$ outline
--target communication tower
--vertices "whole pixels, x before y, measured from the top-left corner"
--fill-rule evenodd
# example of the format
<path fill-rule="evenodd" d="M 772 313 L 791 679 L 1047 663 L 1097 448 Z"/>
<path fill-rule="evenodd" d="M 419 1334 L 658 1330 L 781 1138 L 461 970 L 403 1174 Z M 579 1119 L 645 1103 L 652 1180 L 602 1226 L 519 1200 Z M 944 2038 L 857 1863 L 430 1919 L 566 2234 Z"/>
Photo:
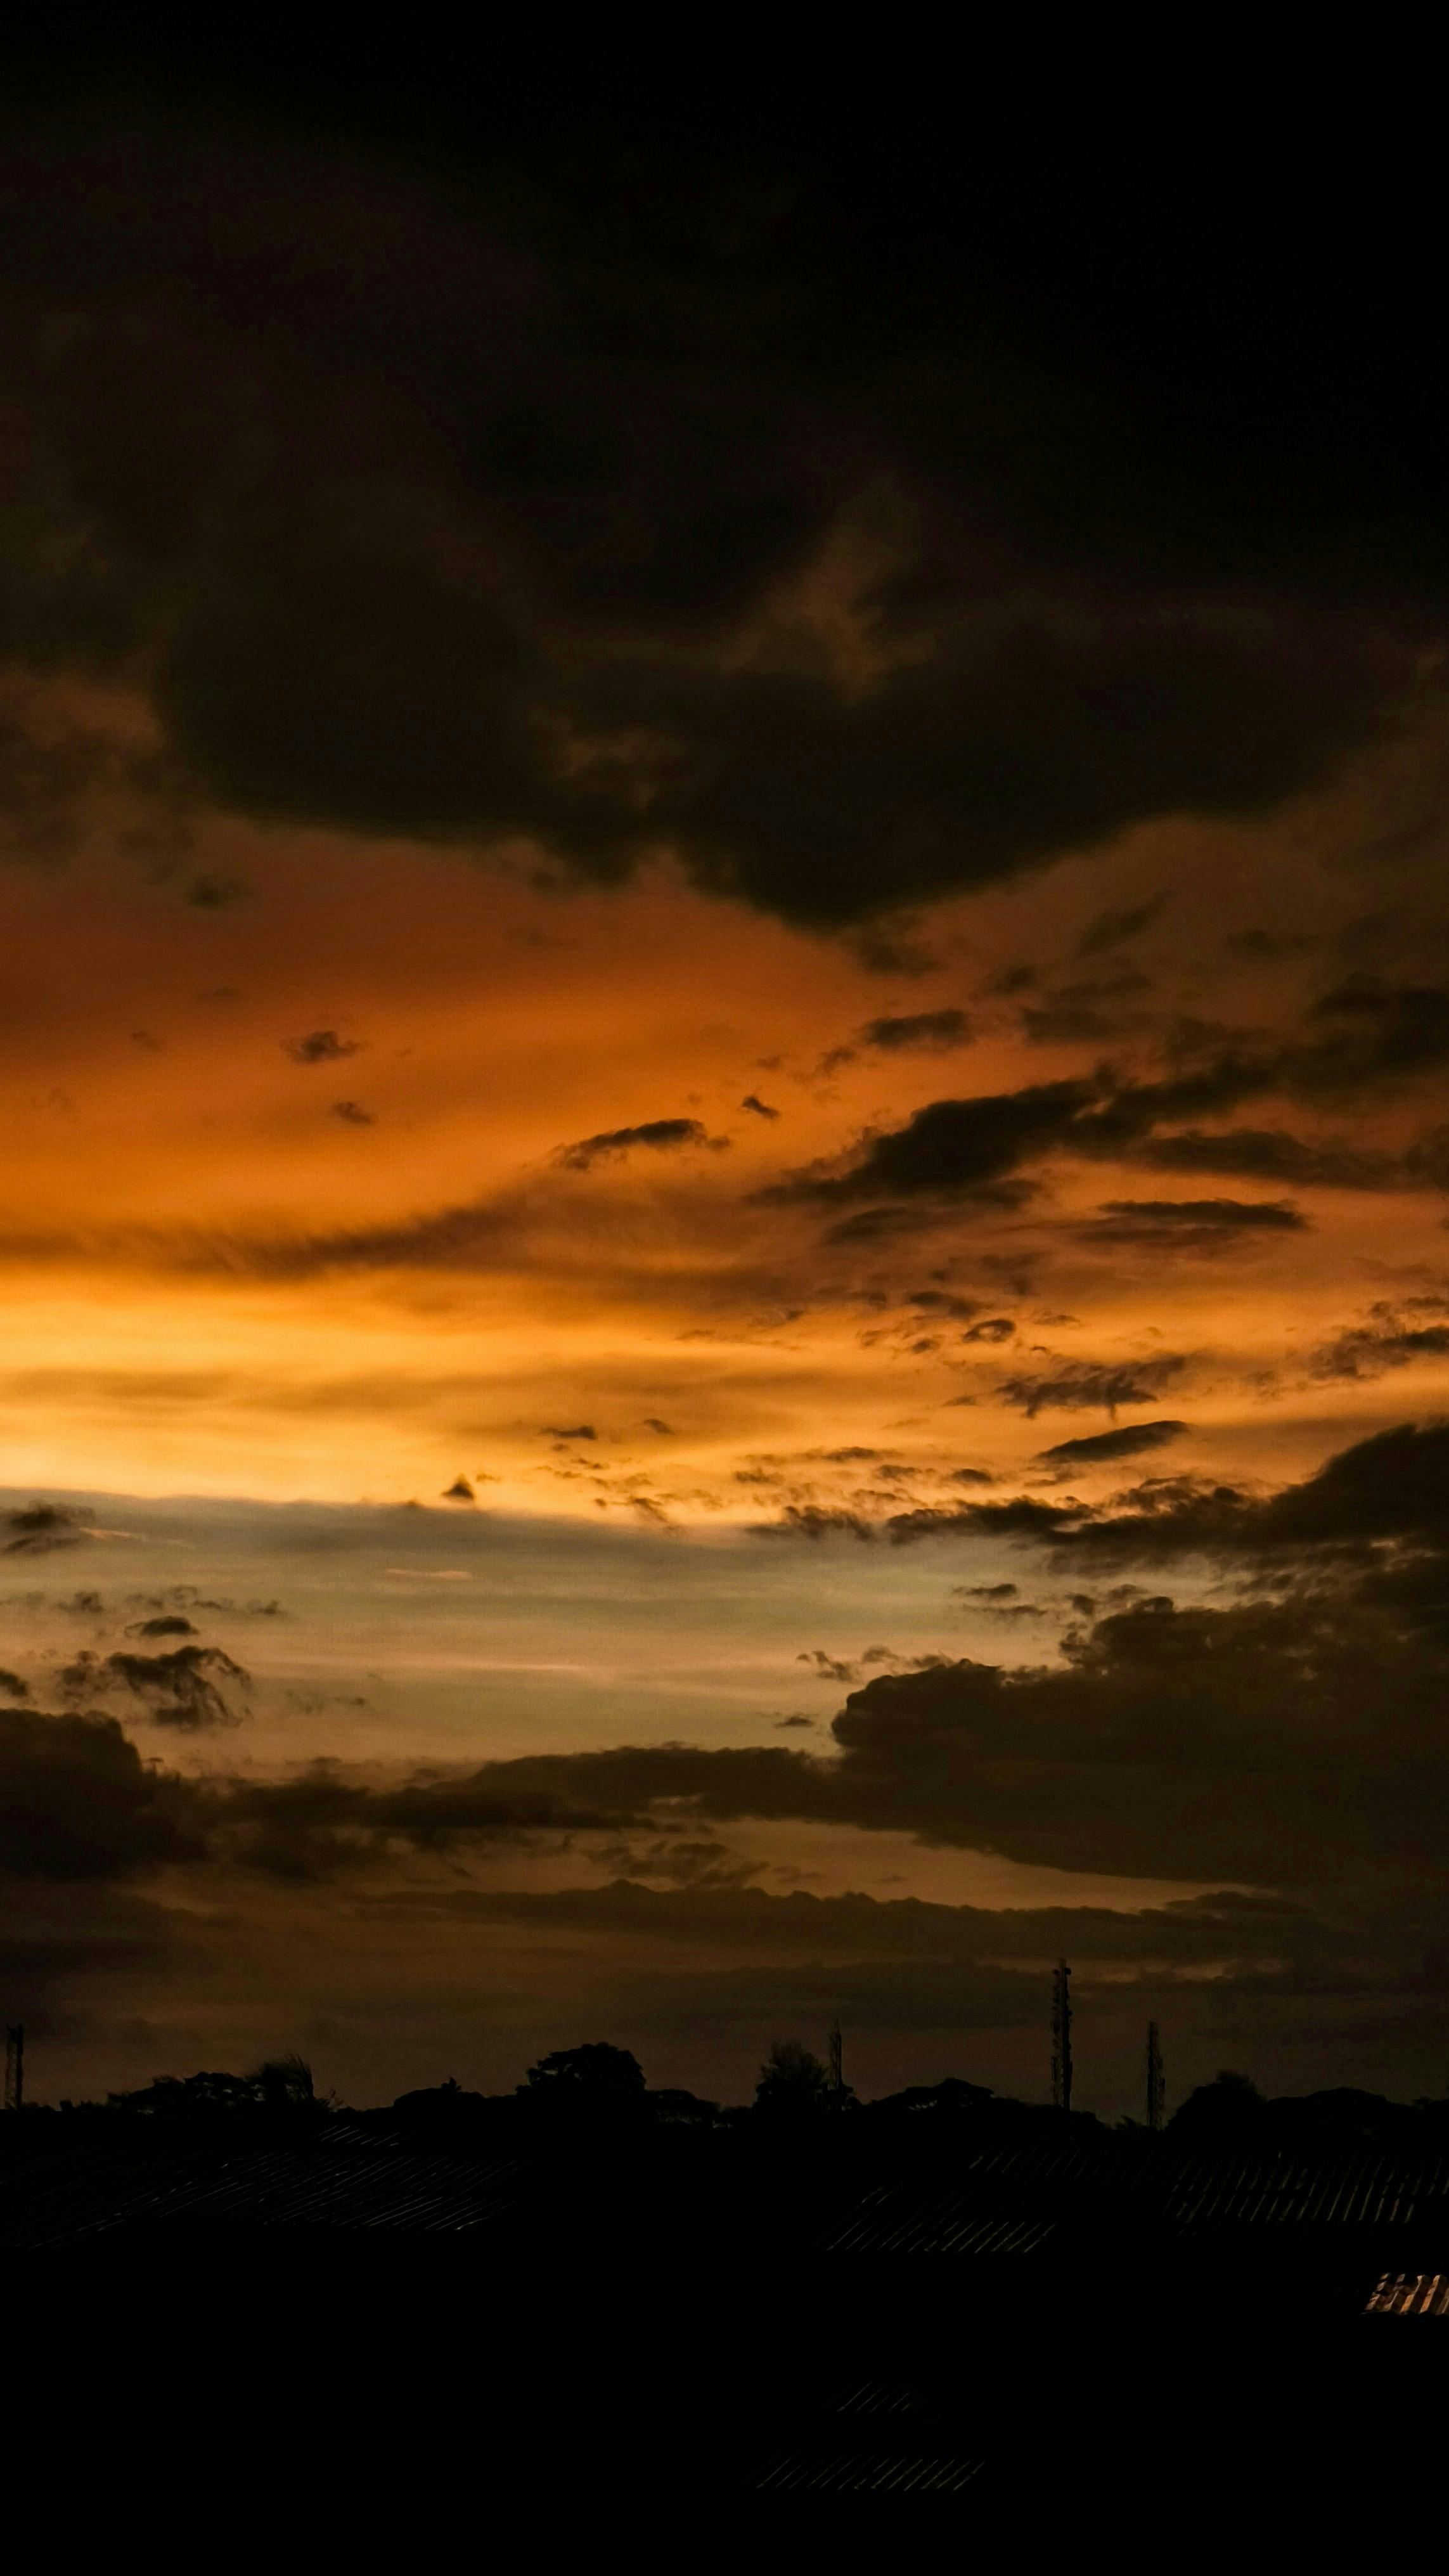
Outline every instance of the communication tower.
<path fill-rule="evenodd" d="M 24 2028 L 21 2023 L 7 2025 L 5 2037 L 5 2067 L 4 2110 L 18 2112 L 23 2109 L 24 2089 Z"/>
<path fill-rule="evenodd" d="M 1053 1973 L 1052 1992 L 1052 2075 L 1053 2101 L 1057 2108 L 1067 2113 L 1071 2111 L 1072 2071 L 1070 1968 L 1063 1958 Z"/>
<path fill-rule="evenodd" d="M 828 2037 L 828 2082 L 831 2096 L 838 2103 L 843 2093 L 843 2063 L 841 2026 L 837 2015 L 832 2021 Z"/>
<path fill-rule="evenodd" d="M 1155 2133 L 1162 2129 L 1165 2094 L 1163 2064 L 1157 2023 L 1153 2021 L 1148 2023 L 1146 2045 L 1146 2124 L 1149 2131 Z"/>

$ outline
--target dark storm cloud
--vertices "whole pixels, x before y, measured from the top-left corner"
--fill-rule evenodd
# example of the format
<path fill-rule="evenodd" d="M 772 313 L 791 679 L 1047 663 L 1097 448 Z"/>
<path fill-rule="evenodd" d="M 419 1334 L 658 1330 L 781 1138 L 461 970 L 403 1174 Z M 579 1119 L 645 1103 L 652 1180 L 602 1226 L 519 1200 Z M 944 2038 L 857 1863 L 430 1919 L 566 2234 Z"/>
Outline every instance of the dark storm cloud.
<path fill-rule="evenodd" d="M 1444 1878 L 1444 1825 L 1449 1816 L 1449 1739 L 1442 1715 L 1446 1660 L 1361 1603 L 1259 1604 L 1228 1610 L 1179 1609 L 1163 1599 L 1111 1615 L 1073 1645 L 1064 1668 L 1028 1674 L 968 1664 L 878 1679 L 853 1695 L 833 1730 L 862 1813 L 868 1804 L 943 1840 L 963 1837 L 1056 1865 L 1237 1878 L 1265 1886 L 1322 1881 L 1343 1867 Z"/>
<path fill-rule="evenodd" d="M 1126 1710 L 1113 1730 L 1040 1702 L 1038 1689 L 994 1694 L 991 1668 L 960 1666 L 878 1682 L 853 1697 L 836 1723 L 830 1759 L 766 1748 L 712 1754 L 678 1746 L 532 1758 L 383 1789 L 347 1781 L 325 1765 L 288 1782 L 193 1783 L 144 1763 L 113 1720 L 0 1712 L 0 1869 L 23 1884 L 98 1885 L 182 1864 L 203 1887 L 209 1867 L 225 1867 L 229 1956 L 247 1937 L 237 1867 L 296 1884 L 369 1865 L 394 1868 L 400 1850 L 429 1854 L 597 1832 L 614 1836 L 623 1865 L 664 1866 L 659 1803 L 699 1841 L 699 1823 L 795 1817 L 918 1827 L 936 1773 L 941 1791 L 925 1830 L 947 1843 L 970 1840 L 988 1809 L 1001 1818 L 1003 1848 L 1023 1838 L 1008 1777 L 1014 1765 L 990 1760 L 989 1738 L 1016 1723 L 1023 1776 L 1045 1787 L 1047 1817 L 1037 1836 L 1061 1847 L 1067 1768 L 1090 1792 L 1076 1847 L 1086 1847 L 1113 1784 L 1135 1779 Z M 926 1959 L 934 1953 L 1036 1962 L 1069 1947 L 1102 1959 L 1279 1960 L 1296 1953 L 1291 1906 L 1227 1898 L 1137 1916 L 1067 1908 L 995 1913 L 919 1905 L 696 1889 L 677 1899 L 621 1884 L 538 1899 L 472 1893 L 429 1901 L 433 1948 L 442 1904 L 478 1923 L 511 1919 L 606 1934 L 610 1922 L 662 1938 L 693 1962 L 685 1983 L 698 1993 L 714 1951 Z M 1171 1663 L 1159 1638 L 1152 1656 L 1121 1641 L 1082 1659 L 1088 1708 L 1104 1667 L 1118 1675 Z M 25 1962 L 63 1980 L 91 1960 L 84 1913 L 74 1916 L 70 1943 L 41 1940 L 44 1958 Z M 1146 1816 L 1115 1818 L 1105 1838 L 1118 1847 L 1150 1830 Z M 395 1911 L 395 1940 L 407 1940 L 406 1912 Z M 632 1854 L 628 1837 L 643 1832 L 649 1843 Z"/>
<path fill-rule="evenodd" d="M 1066 1636 L 1062 1662 L 1038 1669 L 937 1662 L 855 1688 L 834 1724 L 830 1759 L 776 1749 L 707 1752 L 677 1745 L 493 1762 L 473 1774 L 381 1792 L 320 1773 L 293 1785 L 240 1784 L 228 1794 L 224 1831 L 327 1866 L 352 1843 L 396 1836 L 426 1844 L 586 1817 L 623 1824 L 662 1800 L 687 1799 L 702 1818 L 792 1816 L 898 1830 L 1059 1866 L 1274 1885 L 1329 1885 L 1349 1870 L 1366 1883 L 1449 1887 L 1449 1632 L 1442 1575 L 1449 1546 L 1449 1429 L 1402 1430 L 1356 1446 L 1301 1485 L 1262 1500 L 1223 1492 L 1216 1507 L 1221 1551 L 1260 1559 L 1330 1550 L 1336 1578 L 1221 1608 L 1143 1596 Z M 1079 1506 L 968 1506 L 958 1525 L 1046 1544 L 1086 1518 Z M 1203 1526 L 1185 1482 L 1167 1493 L 1162 1519 L 1178 1549 L 1203 1543 Z M 1428 1549 L 1437 1570 L 1437 1593 L 1393 1579 Z M 805 1658 L 826 1680 L 852 1681 L 856 1667 L 818 1649 Z M 1119 1538 L 1148 1516 L 1131 1496 L 1114 1517 Z"/>
<path fill-rule="evenodd" d="M 1059 1465 L 1079 1465 L 1106 1464 L 1147 1452 L 1169 1444 L 1187 1432 L 1189 1425 L 1178 1420 L 1161 1420 L 1067 1440 L 1039 1453 L 1044 1461 Z"/>
<path fill-rule="evenodd" d="M 1416 408 L 1393 412 L 1411 342 L 1379 349 L 1380 314 L 1355 311 L 1392 436 L 1361 411 L 1343 436 L 1343 296 L 1288 392 L 1265 401 L 1257 325 L 1223 358 L 1246 288 L 1209 293 L 1194 337 L 1194 260 L 1172 267 L 1172 292 L 1136 296 L 1144 233 L 1089 262 L 1057 309 L 1093 187 L 1024 254 L 1051 189 L 997 221 L 996 175 L 948 202 L 920 194 L 933 158 L 793 144 L 773 187 L 748 141 L 664 168 L 657 131 L 603 167 L 598 133 L 525 167 L 477 133 L 465 183 L 431 184 L 421 159 L 202 131 L 182 113 L 125 129 L 102 116 L 16 138 L 6 293 L 23 476 L 0 624 L 6 654 L 33 667 L 144 672 L 176 760 L 214 800 L 257 816 L 488 844 L 526 834 L 604 882 L 666 845 L 703 886 L 827 929 L 1009 875 L 1156 814 L 1249 812 L 1301 787 L 1365 730 L 1411 666 L 1421 616 L 1402 603 L 1439 574 L 1437 484 L 1414 469 Z M 891 530 L 857 578 L 874 673 L 842 672 L 778 603 L 831 529 L 866 523 L 889 485 Z M 785 636 L 773 653 L 758 641 L 766 601 Z"/>
<path fill-rule="evenodd" d="M 1099 1509 L 1067 1503 L 1041 1518 L 1038 1535 L 1057 1555 L 1151 1561 L 1202 1553 L 1274 1572 L 1295 1568 L 1302 1581 L 1316 1580 L 1316 1564 L 1357 1565 L 1376 1588 L 1396 1584 L 1406 1616 L 1441 1620 L 1449 1593 L 1449 1424 L 1398 1425 L 1334 1455 L 1313 1477 L 1267 1497 L 1186 1477 L 1155 1480 L 1119 1496 Z M 916 1515 L 907 1536 L 929 1535 L 930 1513 Z M 977 1521 L 993 1507 L 976 1506 Z"/>
<path fill-rule="evenodd" d="M 1431 1131 L 1402 1162 L 1337 1143 L 1306 1144 L 1277 1130 L 1231 1131 L 1221 1140 L 1196 1129 L 1160 1136 L 1153 1132 L 1191 1118 L 1224 1113 L 1250 1097 L 1282 1093 L 1308 1100 L 1350 1101 L 1401 1088 L 1449 1062 L 1449 991 L 1438 987 L 1396 987 L 1356 978 L 1319 998 L 1298 1030 L 1278 1045 L 1214 1033 L 1180 1069 L 1151 1082 L 1125 1079 L 1106 1066 L 1093 1075 L 1026 1087 L 1011 1093 L 934 1101 L 915 1111 L 901 1128 L 865 1134 L 842 1167 L 819 1165 L 791 1175 L 765 1195 L 821 1204 L 867 1198 L 883 1202 L 834 1228 L 831 1240 L 865 1240 L 909 1227 L 909 1209 L 888 1203 L 933 1200 L 1005 1206 L 1020 1205 L 1035 1189 L 1024 1168 L 1059 1154 L 1088 1159 L 1146 1161 L 1166 1168 L 1225 1169 L 1331 1187 L 1449 1186 L 1449 1151 L 1439 1130 Z"/>
<path fill-rule="evenodd" d="M 612 1830 L 646 1822 L 659 1800 L 702 1800 L 715 1818 L 828 1813 L 827 1765 L 781 1748 L 749 1748 L 727 1754 L 675 1744 L 659 1748 L 626 1746 L 595 1754 L 530 1756 L 440 1778 L 434 1775 L 387 1790 L 347 1780 L 328 1764 L 285 1782 L 239 1782 L 216 1795 L 207 1814 L 216 1845 L 286 1874 L 305 1874 L 336 1866 L 366 1849 L 385 1850 L 390 1843 L 428 1849 L 532 1834 Z"/>
<path fill-rule="evenodd" d="M 69 854 L 80 838 L 80 812 L 93 790 L 114 780 L 119 763 L 116 753 L 104 740 L 75 723 L 44 716 L 21 692 L 0 701 L 0 838 L 17 854 L 34 859 L 55 859 Z"/>
<path fill-rule="evenodd" d="M 1222 1607 L 1138 1595 L 1096 1617 L 1087 1595 L 1057 1663 L 1032 1668 L 935 1659 L 851 1687 L 824 1755 L 766 1746 L 715 1750 L 672 1744 L 523 1757 L 382 1786 L 322 1765 L 291 1780 L 183 1781 L 143 1763 L 112 1721 L 0 1713 L 0 1858 L 8 1869 L 57 1880 L 125 1878 L 166 1863 L 224 1867 L 232 1908 L 240 1870 L 300 1883 L 366 1867 L 396 1873 L 400 1854 L 440 1855 L 595 1832 L 662 1869 L 661 1832 L 691 1837 L 754 1818 L 912 1833 L 931 1843 L 1057 1867 L 1230 1885 L 1227 1894 L 1142 1915 L 1042 1909 L 1007 1913 L 718 1893 L 720 1942 L 844 1947 L 857 1957 L 946 1948 L 997 1962 L 1059 1955 L 1210 1966 L 1253 1991 L 1291 1993 L 1327 1975 L 1369 1989 L 1413 1989 L 1449 1920 L 1449 1617 L 1449 1428 L 1429 1425 L 1362 1441 L 1297 1486 L 1264 1498 L 1174 1484 L 1159 1488 L 1158 1537 L 1166 1553 L 1208 1545 L 1252 1569 L 1296 1560 L 1301 1580 Z M 960 1527 L 1057 1547 L 1085 1528 L 1138 1544 L 1154 1509 L 1144 1488 L 1094 1519 L 1079 1505 L 974 1506 Z M 457 1901 L 482 1919 L 602 1923 L 608 1910 L 680 1933 L 685 1921 L 638 1888 L 535 1899 L 465 1895 Z M 860 1667 L 818 1648 L 805 1659 L 824 1682 L 853 1683 Z M 923 2006 L 903 1992 L 885 2014 L 905 2027 Z M 690 1977 L 712 1953 L 700 1936 Z M 1013 1599 L 987 1584 L 987 1606 Z"/>
<path fill-rule="evenodd" d="M 997 1391 L 999 1400 L 1024 1411 L 1030 1419 L 1044 1409 L 1103 1409 L 1113 1413 L 1120 1407 L 1148 1404 L 1187 1366 L 1183 1355 L 1163 1354 L 1121 1364 L 1073 1360 L 1054 1361 L 1040 1372 L 1019 1374 L 1005 1380 Z"/>
<path fill-rule="evenodd" d="M 197 1824 L 197 1799 L 189 1788 L 146 1765 L 115 1719 L 75 1715 L 50 1716 L 0 1709 L 0 1868 L 21 1877 L 67 1879 L 116 1878 L 169 1861 L 198 1857 L 203 1847 Z"/>
<path fill-rule="evenodd" d="M 560 1148 L 553 1159 L 563 1168 L 585 1172 L 598 1161 L 614 1159 L 637 1147 L 665 1151 L 709 1141 L 701 1122 L 692 1118 L 673 1117 L 602 1132 Z"/>

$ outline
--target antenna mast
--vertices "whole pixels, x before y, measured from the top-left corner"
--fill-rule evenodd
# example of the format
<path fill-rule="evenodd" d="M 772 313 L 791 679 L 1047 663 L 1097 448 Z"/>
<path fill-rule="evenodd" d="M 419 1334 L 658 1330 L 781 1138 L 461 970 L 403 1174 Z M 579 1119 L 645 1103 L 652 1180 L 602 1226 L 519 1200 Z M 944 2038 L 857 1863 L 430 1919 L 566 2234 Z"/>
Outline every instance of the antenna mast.
<path fill-rule="evenodd" d="M 843 2094 L 843 2063 L 841 2026 L 837 2015 L 832 2021 L 828 2037 L 828 2081 L 830 2094 L 837 2107 Z"/>
<path fill-rule="evenodd" d="M 1146 2046 L 1146 2126 L 1150 2132 L 1157 2133 L 1162 2129 L 1165 2094 L 1163 2064 L 1157 2023 L 1153 2021 L 1148 2023 Z"/>
<path fill-rule="evenodd" d="M 4 2110 L 18 2112 L 23 2109 L 24 2093 L 24 2027 L 20 2022 L 6 2027 L 5 2042 L 5 2067 Z"/>
<path fill-rule="evenodd" d="M 1052 1990 L 1052 2084 L 1054 2105 L 1065 2113 L 1071 2113 L 1072 2067 L 1070 1978 L 1071 1970 L 1063 1958 L 1053 1973 Z"/>

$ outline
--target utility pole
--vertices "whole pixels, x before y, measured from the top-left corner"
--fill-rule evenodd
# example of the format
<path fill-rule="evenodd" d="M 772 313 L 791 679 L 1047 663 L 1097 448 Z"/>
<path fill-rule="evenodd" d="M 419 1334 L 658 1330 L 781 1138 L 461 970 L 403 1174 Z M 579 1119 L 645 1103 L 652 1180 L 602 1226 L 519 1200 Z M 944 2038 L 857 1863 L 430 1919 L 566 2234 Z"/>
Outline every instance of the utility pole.
<path fill-rule="evenodd" d="M 1071 1970 L 1063 1958 L 1053 1973 L 1052 1990 L 1052 2074 L 1053 2100 L 1056 2107 L 1065 2113 L 1071 2113 L 1072 2069 L 1070 1978 Z"/>
<path fill-rule="evenodd" d="M 16 2023 L 6 2027 L 4 2107 L 6 2111 L 20 2112 L 23 2108 L 24 2090 L 24 2024 Z"/>
<path fill-rule="evenodd" d="M 1162 2129 L 1165 2092 L 1163 2064 L 1157 2023 L 1151 2020 L 1147 2027 L 1146 2052 L 1146 2126 L 1150 2132 L 1157 2133 Z"/>
<path fill-rule="evenodd" d="M 838 2107 L 843 2094 L 843 2063 L 841 2026 L 837 2015 L 832 2021 L 828 2037 L 828 2084 L 833 2103 Z"/>

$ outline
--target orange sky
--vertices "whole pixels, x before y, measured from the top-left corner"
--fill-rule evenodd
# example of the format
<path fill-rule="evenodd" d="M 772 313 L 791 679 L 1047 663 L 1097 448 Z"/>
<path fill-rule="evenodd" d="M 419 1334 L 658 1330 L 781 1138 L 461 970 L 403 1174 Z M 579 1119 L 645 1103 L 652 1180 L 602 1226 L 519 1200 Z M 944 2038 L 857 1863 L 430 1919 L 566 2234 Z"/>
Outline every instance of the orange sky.
<path fill-rule="evenodd" d="M 1086 1075 L 1105 1059 L 1151 1075 L 1186 1017 L 1259 1042 L 1351 963 L 1422 958 L 1427 937 L 1389 867 L 1353 863 L 1365 805 L 1403 795 L 1399 752 L 1265 825 L 1163 825 L 928 917 L 894 968 L 649 874 L 626 890 L 539 889 L 525 852 L 488 865 L 455 851 L 192 818 L 181 854 L 129 849 L 103 805 L 76 856 L 7 870 L 0 1067 L 0 1247 L 10 1328 L 4 1376 L 9 1483 L 339 1499 L 433 1496 L 463 1472 L 507 1508 L 754 1516 L 765 1488 L 737 1476 L 787 1473 L 796 1496 L 847 1502 L 863 1478 L 810 1452 L 875 1447 L 931 1479 L 962 1463 L 1020 1477 L 1048 1441 L 1107 1427 L 1105 1412 L 1024 1418 L 993 1393 L 1029 1357 L 1186 1358 L 1165 1410 L 1193 1424 L 1172 1464 L 1281 1479 L 1397 1409 L 1402 1380 L 1324 1375 L 1313 1358 L 1377 1299 L 1436 1289 L 1444 1273 L 1441 1202 L 1431 1189 L 1290 1193 L 1308 1224 L 1202 1252 L 1099 1247 L 1072 1230 L 1114 1200 L 1283 1199 L 1282 1190 L 1047 1159 L 1038 1195 L 1018 1210 L 931 1208 L 904 1239 L 832 1247 L 817 1209 L 761 1200 L 760 1192 L 941 1097 L 967 1098 Z M 1320 1109 L 1315 1126 L 1385 1144 L 1434 1122 L 1435 1080 Z M 1043 992 L 1117 977 L 1086 1005 L 1112 1033 L 1032 1041 L 1021 1018 Z M 555 1158 L 579 1139 L 667 1118 L 699 1121 L 702 1143 L 609 1153 L 581 1172 Z M 967 1016 L 971 1042 L 892 1052 L 858 1042 L 870 1022 L 949 1009 Z M 1013 1323 L 1010 1340 L 981 1345 L 903 1301 L 932 1282 Z M 480 1212 L 465 1245 L 377 1238 L 455 1210 Z M 1148 907 L 1146 926 L 1074 961 L 1094 921 Z M 1446 1363 L 1415 1362 L 1415 1402 L 1439 1401 Z M 588 1423 L 598 1436 L 562 1451 L 548 1432 Z M 1255 1103 L 1232 1124 L 1278 1125 L 1284 1111 Z M 1281 941 L 1280 954 L 1243 954 L 1242 932 Z M 287 1051 L 324 1032 L 319 1061 Z M 993 992 L 1013 967 L 1037 979 Z"/>
<path fill-rule="evenodd" d="M 1361 1975 L 1421 1998 L 1392 2080 L 1427 2081 L 1449 1896 L 1419 1814 L 1442 1704 L 1449 1352 L 1449 914 L 1443 905 L 1446 535 L 1432 222 L 1320 172 L 1276 207 L 1274 170 L 1117 172 L 1022 152 L 807 116 L 701 136 L 638 100 L 374 99 L 354 130 L 335 63 L 301 105 L 157 87 L 6 101 L 0 468 L 0 1753 L 64 1811 L 0 1864 L 0 1959 L 58 2090 L 301 2045 L 360 2100 L 445 2074 L 511 2083 L 525 2053 L 593 2034 L 659 2048 L 652 2073 L 737 2093 L 776 2033 L 842 2009 L 881 2082 L 947 2069 L 1037 2085 L 1044 1968 L 1070 1940 L 1101 2037 L 1102 2100 L 1130 2098 L 1145 2014 L 1175 2012 L 1209 2072 L 1248 2034 L 1356 2081 Z M 1371 1826 L 1324 1779 L 1377 1781 Z"/>

